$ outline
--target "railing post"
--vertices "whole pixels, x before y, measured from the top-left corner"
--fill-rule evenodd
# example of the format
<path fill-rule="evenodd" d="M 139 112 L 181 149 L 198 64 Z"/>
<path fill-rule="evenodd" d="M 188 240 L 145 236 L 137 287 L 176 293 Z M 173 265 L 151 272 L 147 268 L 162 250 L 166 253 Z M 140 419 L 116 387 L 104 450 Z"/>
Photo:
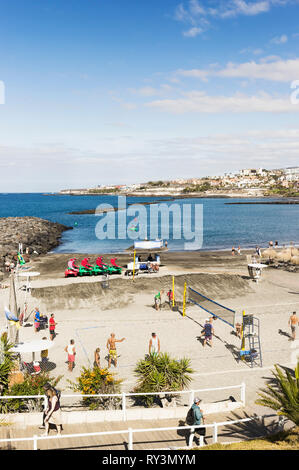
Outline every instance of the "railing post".
<path fill-rule="evenodd" d="M 37 437 L 35 434 L 33 437 L 33 450 L 38 450 L 37 447 Z"/>
<path fill-rule="evenodd" d="M 278 421 L 279 431 L 283 431 L 284 429 L 284 424 L 285 420 L 283 416 L 279 416 L 279 417 Z"/>
<path fill-rule="evenodd" d="M 133 450 L 133 432 L 132 428 L 130 428 L 128 429 L 129 437 L 128 450 Z"/>
<path fill-rule="evenodd" d="M 216 422 L 214 422 L 213 435 L 213 443 L 217 443 L 218 441 L 218 427 Z"/>
<path fill-rule="evenodd" d="M 191 448 L 192 448 L 194 436 L 195 434 L 195 430 L 196 429 L 192 428 L 191 427 L 190 432 L 188 444 L 188 447 Z"/>
<path fill-rule="evenodd" d="M 123 417 L 123 421 L 126 421 L 127 418 L 126 413 L 126 394 L 124 393 L 122 393 L 122 405 Z"/>
<path fill-rule="evenodd" d="M 242 381 L 241 388 L 241 401 L 243 406 L 245 406 L 246 402 L 246 384 L 243 382 Z"/>

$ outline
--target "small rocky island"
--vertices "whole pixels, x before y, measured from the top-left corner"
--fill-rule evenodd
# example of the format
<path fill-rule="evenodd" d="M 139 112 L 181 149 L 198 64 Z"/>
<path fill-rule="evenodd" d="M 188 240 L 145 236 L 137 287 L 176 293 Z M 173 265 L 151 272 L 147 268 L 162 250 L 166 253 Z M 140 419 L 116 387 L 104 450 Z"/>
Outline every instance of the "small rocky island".
<path fill-rule="evenodd" d="M 6 261 L 16 260 L 16 256 L 19 249 L 19 244 L 22 244 L 24 260 L 32 255 L 45 254 L 59 245 L 60 238 L 63 232 L 73 228 L 64 225 L 39 218 L 33 217 L 9 217 L 5 218 L 0 218 L 0 270 L 3 270 Z"/>

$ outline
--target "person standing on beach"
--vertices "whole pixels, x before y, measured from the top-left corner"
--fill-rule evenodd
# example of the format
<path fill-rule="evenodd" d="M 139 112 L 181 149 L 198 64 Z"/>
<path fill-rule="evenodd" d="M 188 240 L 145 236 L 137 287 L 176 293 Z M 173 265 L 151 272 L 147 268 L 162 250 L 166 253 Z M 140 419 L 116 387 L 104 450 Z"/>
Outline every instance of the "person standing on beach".
<path fill-rule="evenodd" d="M 155 308 L 157 311 L 160 310 L 161 306 L 161 295 L 164 291 L 162 289 L 161 293 L 160 291 L 155 295 L 154 300 L 154 304 Z"/>
<path fill-rule="evenodd" d="M 100 348 L 96 348 L 94 355 L 94 368 L 98 367 L 99 369 L 100 367 Z"/>
<path fill-rule="evenodd" d="M 205 346 L 208 340 L 210 346 L 212 347 L 212 338 L 214 334 L 214 329 L 212 323 L 213 319 L 211 318 L 208 320 L 206 320 L 206 324 L 205 322 L 203 333 L 204 337 L 204 341 L 203 346 Z"/>
<path fill-rule="evenodd" d="M 116 339 L 115 337 L 115 333 L 111 333 L 110 338 L 108 338 L 107 343 L 107 345 L 106 345 L 109 352 L 108 367 L 109 369 L 111 365 L 111 361 L 113 360 L 115 368 L 116 366 L 117 368 L 117 358 L 116 343 L 118 342 L 122 342 L 126 339 L 124 338 L 120 339 Z"/>
<path fill-rule="evenodd" d="M 296 338 L 296 331 L 297 327 L 299 324 L 299 319 L 296 314 L 296 312 L 293 312 L 289 319 L 289 325 L 291 328 L 292 340 L 294 341 Z"/>
<path fill-rule="evenodd" d="M 72 338 L 69 345 L 65 347 L 65 352 L 67 352 L 68 356 L 68 369 L 71 373 L 74 367 L 75 358 L 76 352 L 74 344 L 75 342 Z"/>
<path fill-rule="evenodd" d="M 40 326 L 40 313 L 38 307 L 35 308 L 34 319 L 34 327 L 36 334 L 39 330 Z"/>
<path fill-rule="evenodd" d="M 46 349 L 41 351 L 41 365 L 43 369 L 48 360 L 48 350 Z M 47 340 L 47 337 L 43 337 L 42 340 Z"/>
<path fill-rule="evenodd" d="M 152 333 L 152 336 L 149 342 L 149 354 L 159 354 L 160 352 L 160 341 L 156 334 L 157 333 Z"/>
<path fill-rule="evenodd" d="M 50 340 L 53 341 L 56 335 L 55 332 L 55 328 L 57 324 L 55 321 L 54 314 L 52 313 L 50 318 L 49 321 L 49 326 Z"/>

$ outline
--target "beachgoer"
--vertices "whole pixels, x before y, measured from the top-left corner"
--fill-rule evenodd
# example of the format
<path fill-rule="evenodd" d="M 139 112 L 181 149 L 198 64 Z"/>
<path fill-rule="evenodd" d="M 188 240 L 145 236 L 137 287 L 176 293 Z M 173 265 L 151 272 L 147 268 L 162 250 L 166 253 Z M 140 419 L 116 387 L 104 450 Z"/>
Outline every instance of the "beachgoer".
<path fill-rule="evenodd" d="M 149 342 L 149 354 L 159 354 L 160 352 L 160 341 L 156 334 L 157 333 L 152 333 L 152 336 Z"/>
<path fill-rule="evenodd" d="M 194 426 L 199 426 L 197 425 L 205 424 L 205 420 L 202 409 L 200 408 L 200 404 L 202 400 L 196 397 L 192 406 L 193 416 L 194 422 Z M 204 441 L 206 442 L 205 436 L 206 434 L 206 429 L 205 427 L 203 428 L 199 428 L 195 429 L 195 432 L 204 437 Z"/>
<path fill-rule="evenodd" d="M 242 339 L 242 325 L 240 323 L 236 323 L 235 328 L 236 326 L 236 334 L 238 338 Z"/>
<path fill-rule="evenodd" d="M 149 262 L 153 261 L 154 261 L 154 260 L 151 254 L 150 253 L 147 259 L 147 261 L 151 261 Z"/>
<path fill-rule="evenodd" d="M 54 314 L 52 313 L 49 320 L 49 326 L 50 340 L 53 341 L 56 335 L 55 330 L 55 328 L 57 324 L 55 321 Z"/>
<path fill-rule="evenodd" d="M 237 251 L 238 255 L 241 255 L 241 250 L 240 246 L 238 246 Z"/>
<path fill-rule="evenodd" d="M 165 248 L 169 247 L 168 246 L 168 242 L 166 240 L 164 246 L 165 244 Z"/>
<path fill-rule="evenodd" d="M 74 367 L 75 358 L 76 352 L 74 344 L 75 342 L 72 338 L 69 345 L 65 347 L 65 352 L 69 353 L 68 354 L 68 369 L 71 373 Z"/>
<path fill-rule="evenodd" d="M 269 244 L 269 248 L 273 248 L 273 241 L 270 241 Z"/>
<path fill-rule="evenodd" d="M 48 391 L 51 387 L 50 383 L 45 383 L 43 387 L 45 393 L 45 397 L 43 413 L 42 420 L 42 424 L 43 425 L 39 426 L 39 429 L 45 429 L 45 416 L 46 418 L 48 411 L 49 413 L 49 408 Z"/>
<path fill-rule="evenodd" d="M 34 326 L 35 332 L 38 332 L 40 327 L 40 313 L 38 307 L 35 308 L 34 319 Z"/>
<path fill-rule="evenodd" d="M 289 319 L 289 325 L 291 328 L 292 340 L 294 341 L 296 338 L 296 331 L 297 327 L 299 324 L 299 319 L 295 312 L 293 312 Z"/>
<path fill-rule="evenodd" d="M 47 364 L 48 358 L 48 350 L 46 349 L 41 351 L 41 365 L 44 366 L 46 362 Z M 43 337 L 42 340 L 47 340 L 47 338 L 45 337 Z"/>
<path fill-rule="evenodd" d="M 256 255 L 259 257 L 261 257 L 261 251 L 259 246 L 256 246 Z"/>
<path fill-rule="evenodd" d="M 236 252 L 236 250 L 234 246 L 232 248 L 232 256 L 234 256 Z"/>
<path fill-rule="evenodd" d="M 115 333 L 111 333 L 110 338 L 108 338 L 106 346 L 109 352 L 108 367 L 109 369 L 111 365 L 111 361 L 113 360 L 115 368 L 116 366 L 117 368 L 117 358 L 116 343 L 118 342 L 122 342 L 126 339 L 124 338 L 120 339 L 116 339 L 115 337 Z"/>
<path fill-rule="evenodd" d="M 94 353 L 94 362 L 93 364 L 95 369 L 96 367 L 100 368 L 100 348 L 96 348 L 96 349 Z"/>
<path fill-rule="evenodd" d="M 275 241 L 275 248 L 278 247 L 278 241 Z"/>
<path fill-rule="evenodd" d="M 205 346 L 208 340 L 210 346 L 212 347 L 212 337 L 214 333 L 214 329 L 212 323 L 213 319 L 211 318 L 208 320 L 206 320 L 206 324 L 205 322 L 203 333 L 204 337 L 204 341 L 203 346 Z"/>
<path fill-rule="evenodd" d="M 169 300 L 169 304 L 170 306 L 172 305 L 173 297 L 173 292 L 171 289 L 167 292 L 167 296 Z"/>
<path fill-rule="evenodd" d="M 161 295 L 163 292 L 164 291 L 160 291 L 155 295 L 154 300 L 154 304 L 155 308 L 157 311 L 160 310 L 161 304 Z"/>
<path fill-rule="evenodd" d="M 45 419 L 45 432 L 42 436 L 47 436 L 49 431 L 49 424 L 53 424 L 56 426 L 58 435 L 61 435 L 62 419 L 60 403 L 59 397 L 58 397 L 55 389 L 51 387 L 47 392 L 49 403 L 49 405 Z"/>

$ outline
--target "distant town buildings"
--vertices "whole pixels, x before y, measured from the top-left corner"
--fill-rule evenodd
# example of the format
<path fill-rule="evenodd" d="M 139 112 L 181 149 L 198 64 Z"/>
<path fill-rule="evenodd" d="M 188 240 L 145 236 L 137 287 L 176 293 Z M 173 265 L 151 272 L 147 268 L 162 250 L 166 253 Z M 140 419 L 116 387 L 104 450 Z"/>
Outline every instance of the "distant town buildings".
<path fill-rule="evenodd" d="M 139 183 L 123 185 L 99 185 L 93 188 L 77 189 L 63 189 L 59 194 L 108 194 L 114 193 L 119 194 L 137 194 L 135 195 L 149 194 L 172 195 L 203 192 L 207 194 L 218 192 L 232 191 L 236 192 L 245 190 L 250 191 L 250 194 L 262 195 L 270 190 L 274 191 L 277 188 L 291 188 L 299 191 L 299 167 L 289 167 L 289 168 L 269 170 L 262 168 L 255 169 L 253 168 L 242 169 L 235 173 L 226 173 L 221 176 L 215 176 L 192 178 L 186 179 L 180 178 L 167 181 L 150 181 L 146 183 Z"/>

